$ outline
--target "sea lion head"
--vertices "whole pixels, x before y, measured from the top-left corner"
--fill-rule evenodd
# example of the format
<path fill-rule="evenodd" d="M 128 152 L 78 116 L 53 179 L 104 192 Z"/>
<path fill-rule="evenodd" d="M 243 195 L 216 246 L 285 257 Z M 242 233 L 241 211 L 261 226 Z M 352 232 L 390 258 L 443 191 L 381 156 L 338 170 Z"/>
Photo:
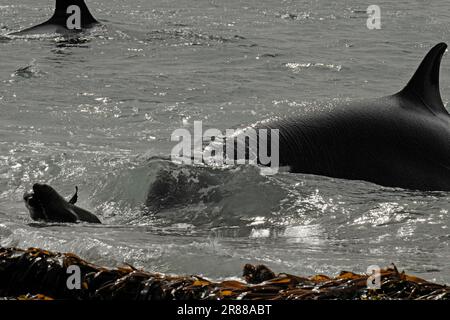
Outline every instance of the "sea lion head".
<path fill-rule="evenodd" d="M 54 189 L 47 185 L 41 184 L 33 184 L 33 191 L 25 193 L 23 197 L 26 206 L 30 213 L 31 218 L 34 220 L 45 220 L 48 218 L 45 209 L 48 204 L 55 200 L 59 198 L 58 194 Z"/>
<path fill-rule="evenodd" d="M 41 220 L 45 219 L 44 209 L 42 205 L 38 199 L 32 192 L 28 192 L 24 194 L 23 199 L 28 210 L 29 210 L 31 218 L 34 220 Z"/>

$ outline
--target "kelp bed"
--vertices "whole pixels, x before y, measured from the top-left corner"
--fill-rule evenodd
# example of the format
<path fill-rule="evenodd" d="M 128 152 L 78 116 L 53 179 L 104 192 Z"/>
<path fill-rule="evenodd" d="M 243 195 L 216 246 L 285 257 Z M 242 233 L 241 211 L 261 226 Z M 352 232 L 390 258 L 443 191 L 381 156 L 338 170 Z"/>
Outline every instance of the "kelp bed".
<path fill-rule="evenodd" d="M 345 271 L 333 278 L 323 275 L 318 275 L 311 277 L 301 277 L 282 273 L 277 275 L 265 266 L 245 265 L 242 281 L 231 280 L 219 282 L 215 282 L 199 276 L 173 276 L 141 271 L 130 266 L 114 269 L 100 267 L 85 261 L 71 253 L 54 253 L 34 248 L 26 250 L 14 248 L 0 248 L 0 297 L 16 299 L 36 299 L 41 300 L 52 299 L 105 300 L 193 300 L 223 299 L 268 300 L 303 299 L 310 300 L 324 299 L 363 300 L 408 299 L 433 300 L 450 299 L 450 287 L 433 283 L 398 271 L 394 265 L 381 271 L 381 288 L 376 290 L 367 289 L 368 276 Z M 67 286 L 68 273 L 67 268 L 74 265 L 79 267 L 81 272 L 81 289 L 69 290 Z"/>

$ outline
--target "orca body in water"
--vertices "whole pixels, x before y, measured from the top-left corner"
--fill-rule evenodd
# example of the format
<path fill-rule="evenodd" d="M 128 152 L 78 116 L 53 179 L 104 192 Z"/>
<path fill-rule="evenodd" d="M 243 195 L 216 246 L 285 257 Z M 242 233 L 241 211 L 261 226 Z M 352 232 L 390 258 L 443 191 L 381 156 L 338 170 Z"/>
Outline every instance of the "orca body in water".
<path fill-rule="evenodd" d="M 55 10 L 53 16 L 47 21 L 38 25 L 28 28 L 18 32 L 11 33 L 8 35 L 17 36 L 35 35 L 44 34 L 70 34 L 79 32 L 93 27 L 99 23 L 90 12 L 84 0 L 56 0 Z"/>
<path fill-rule="evenodd" d="M 427 191 L 450 191 L 450 115 L 443 105 L 439 88 L 439 74 L 441 59 L 447 48 L 446 43 L 440 43 L 430 50 L 405 88 L 396 94 L 376 99 L 347 102 L 334 105 L 329 108 L 318 108 L 299 112 L 298 116 L 263 122 L 252 127 L 256 129 L 279 129 L 279 165 L 289 167 L 290 172 L 320 175 L 344 179 L 369 181 L 384 186 Z"/>

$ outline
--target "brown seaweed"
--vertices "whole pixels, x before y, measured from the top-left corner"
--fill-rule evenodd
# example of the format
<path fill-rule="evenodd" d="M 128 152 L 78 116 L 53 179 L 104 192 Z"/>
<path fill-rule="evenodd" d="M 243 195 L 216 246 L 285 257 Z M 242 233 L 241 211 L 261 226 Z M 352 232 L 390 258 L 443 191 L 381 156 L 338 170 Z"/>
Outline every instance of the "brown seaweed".
<path fill-rule="evenodd" d="M 217 299 L 274 300 L 310 300 L 331 299 L 354 300 L 390 300 L 395 299 L 418 300 L 450 300 L 450 287 L 430 282 L 401 272 L 393 265 L 381 271 L 381 285 L 379 289 L 368 289 L 367 282 L 369 275 L 360 274 L 344 271 L 336 277 L 317 275 L 310 277 L 301 277 L 282 273 L 277 275 L 264 265 L 255 266 L 248 264 L 244 266 L 243 280 L 214 281 L 198 276 L 174 276 L 142 271 L 130 266 L 112 269 L 97 266 L 69 253 L 56 253 L 34 248 L 25 250 L 14 248 L 0 248 L 0 297 L 24 300 L 41 300 L 64 299 L 89 300 L 200 300 Z M 68 274 L 66 269 L 70 266 L 79 266 L 82 288 L 70 290 L 67 285 Z"/>

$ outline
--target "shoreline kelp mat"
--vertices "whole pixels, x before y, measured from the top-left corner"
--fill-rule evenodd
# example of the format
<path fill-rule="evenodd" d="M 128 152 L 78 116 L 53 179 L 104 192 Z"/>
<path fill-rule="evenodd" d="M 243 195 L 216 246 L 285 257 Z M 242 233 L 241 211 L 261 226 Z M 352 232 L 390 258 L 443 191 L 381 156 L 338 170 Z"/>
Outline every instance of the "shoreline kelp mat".
<path fill-rule="evenodd" d="M 380 285 L 378 289 L 368 289 L 367 283 L 369 275 L 362 275 L 344 271 L 337 277 L 318 275 L 310 277 L 301 277 L 282 273 L 277 275 L 265 266 L 245 265 L 242 281 L 231 280 L 219 282 L 215 282 L 199 276 L 173 276 L 141 271 L 130 266 L 114 269 L 103 268 L 85 261 L 71 253 L 54 253 L 34 248 L 26 250 L 11 248 L 0 248 L 0 297 L 12 299 L 32 299 L 43 300 L 50 299 L 107 300 L 117 299 L 124 300 L 205 300 L 211 299 L 278 300 L 294 299 L 309 300 L 328 299 L 353 300 L 419 299 L 424 300 L 450 300 L 450 286 L 436 284 L 398 271 L 394 265 L 380 271 Z M 79 286 L 75 288 L 71 285 L 76 284 L 75 274 L 78 269 Z"/>

